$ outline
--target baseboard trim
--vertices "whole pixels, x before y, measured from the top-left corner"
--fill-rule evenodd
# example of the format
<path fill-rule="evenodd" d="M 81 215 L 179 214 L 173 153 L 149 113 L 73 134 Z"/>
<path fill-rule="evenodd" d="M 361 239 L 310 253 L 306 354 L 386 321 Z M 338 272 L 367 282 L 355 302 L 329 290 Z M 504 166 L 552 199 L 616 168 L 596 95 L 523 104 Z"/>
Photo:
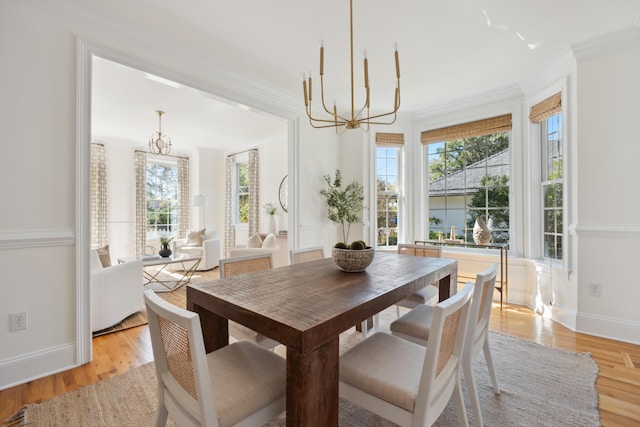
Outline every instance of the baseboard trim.
<path fill-rule="evenodd" d="M 577 313 L 576 311 L 560 304 L 553 304 L 552 309 L 552 320 L 564 326 L 573 331 L 576 331 Z"/>
<path fill-rule="evenodd" d="M 576 332 L 584 333 L 590 335 L 638 345 L 640 345 L 640 322 L 624 321 L 609 317 L 583 313 L 577 313 Z"/>
<path fill-rule="evenodd" d="M 16 358 L 0 361 L 0 378 L 2 379 L 0 385 L 0 390 L 2 390 L 66 370 L 70 369 L 76 366 L 77 349 L 75 343 L 71 343 L 46 349 Z"/>

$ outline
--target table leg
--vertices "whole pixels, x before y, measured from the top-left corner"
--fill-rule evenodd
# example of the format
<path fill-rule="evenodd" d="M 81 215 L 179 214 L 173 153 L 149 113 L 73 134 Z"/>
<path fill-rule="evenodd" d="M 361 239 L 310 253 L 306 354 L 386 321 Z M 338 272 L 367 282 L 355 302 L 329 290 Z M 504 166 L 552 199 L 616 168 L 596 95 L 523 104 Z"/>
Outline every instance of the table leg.
<path fill-rule="evenodd" d="M 227 319 L 212 312 L 200 306 L 195 304 L 187 299 L 187 309 L 196 313 L 199 314 L 206 354 L 225 346 L 229 344 L 228 323 Z"/>
<path fill-rule="evenodd" d="M 439 303 L 445 300 L 451 296 L 457 293 L 457 272 L 450 275 L 443 277 L 439 282 Z"/>
<path fill-rule="evenodd" d="M 301 353 L 287 347 L 286 426 L 297 426 L 338 427 L 339 397 L 339 337 L 336 336 L 322 346 L 308 353 Z"/>
<path fill-rule="evenodd" d="M 375 318 L 371 317 L 367 319 L 367 329 L 370 330 L 373 328 L 374 324 L 374 319 Z M 356 329 L 358 332 L 362 332 L 363 328 L 362 328 L 364 320 L 363 322 L 360 322 L 355 325 Z"/>

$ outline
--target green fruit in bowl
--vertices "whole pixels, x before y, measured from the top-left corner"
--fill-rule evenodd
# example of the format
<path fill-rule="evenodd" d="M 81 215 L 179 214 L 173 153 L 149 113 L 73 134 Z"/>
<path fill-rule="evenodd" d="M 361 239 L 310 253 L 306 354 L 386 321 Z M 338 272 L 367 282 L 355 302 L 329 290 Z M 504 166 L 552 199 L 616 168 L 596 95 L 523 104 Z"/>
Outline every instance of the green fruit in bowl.
<path fill-rule="evenodd" d="M 351 243 L 350 248 L 352 250 L 361 250 L 365 249 L 366 245 L 363 241 L 355 241 Z"/>
<path fill-rule="evenodd" d="M 348 249 L 347 245 L 346 244 L 342 242 L 339 242 L 335 244 L 335 248 L 344 249 Z"/>

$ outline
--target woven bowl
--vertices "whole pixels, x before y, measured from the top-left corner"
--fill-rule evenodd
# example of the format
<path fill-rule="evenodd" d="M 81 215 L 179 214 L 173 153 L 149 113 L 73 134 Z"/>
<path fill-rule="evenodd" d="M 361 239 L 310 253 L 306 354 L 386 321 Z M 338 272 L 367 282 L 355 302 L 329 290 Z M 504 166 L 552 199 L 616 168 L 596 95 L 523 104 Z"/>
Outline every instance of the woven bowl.
<path fill-rule="evenodd" d="M 340 249 L 334 247 L 332 250 L 332 256 L 339 269 L 345 272 L 364 272 L 374 259 L 375 250 L 371 247 L 361 250 Z"/>

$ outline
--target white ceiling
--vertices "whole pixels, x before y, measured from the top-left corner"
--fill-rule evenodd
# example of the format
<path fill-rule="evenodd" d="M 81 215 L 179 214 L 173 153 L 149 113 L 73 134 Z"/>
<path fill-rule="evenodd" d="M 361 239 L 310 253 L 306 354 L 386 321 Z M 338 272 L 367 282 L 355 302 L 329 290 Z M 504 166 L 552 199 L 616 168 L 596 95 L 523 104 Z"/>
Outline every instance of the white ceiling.
<path fill-rule="evenodd" d="M 393 46 L 397 41 L 400 53 L 402 112 L 416 112 L 479 94 L 523 84 L 537 73 L 568 56 L 572 44 L 640 24 L 640 0 L 353 0 L 356 101 L 361 99 L 362 73 L 361 52 L 367 48 L 373 109 L 388 110 L 393 102 L 394 77 Z M 302 100 L 301 74 L 310 70 L 316 74 L 314 95 L 318 98 L 319 40 L 325 39 L 325 87 L 329 103 L 336 99 L 340 108 L 349 104 L 349 2 L 345 0 L 183 0 L 179 1 L 157 0 L 55 0 L 61 5 L 99 18 L 101 22 L 151 37 L 173 49 L 182 48 L 244 77 L 257 81 Z M 213 97 L 182 88 L 177 89 L 149 80 L 142 73 L 97 60 L 95 70 L 93 134 L 145 142 L 157 126 L 156 109 L 166 109 L 162 127 L 172 138 L 175 146 L 194 143 L 200 145 L 218 144 L 221 149 L 271 138 L 286 133 L 286 123 L 220 103 Z"/>
<path fill-rule="evenodd" d="M 94 57 L 92 95 L 92 134 L 95 141 L 109 140 L 118 142 L 147 144 L 151 135 L 159 129 L 157 109 L 166 112 L 162 117 L 162 131 L 171 138 L 174 152 L 201 147 L 211 148 L 227 152 L 278 139 L 286 138 L 287 121 L 229 102 L 223 102 L 213 96 L 99 57 Z"/>

